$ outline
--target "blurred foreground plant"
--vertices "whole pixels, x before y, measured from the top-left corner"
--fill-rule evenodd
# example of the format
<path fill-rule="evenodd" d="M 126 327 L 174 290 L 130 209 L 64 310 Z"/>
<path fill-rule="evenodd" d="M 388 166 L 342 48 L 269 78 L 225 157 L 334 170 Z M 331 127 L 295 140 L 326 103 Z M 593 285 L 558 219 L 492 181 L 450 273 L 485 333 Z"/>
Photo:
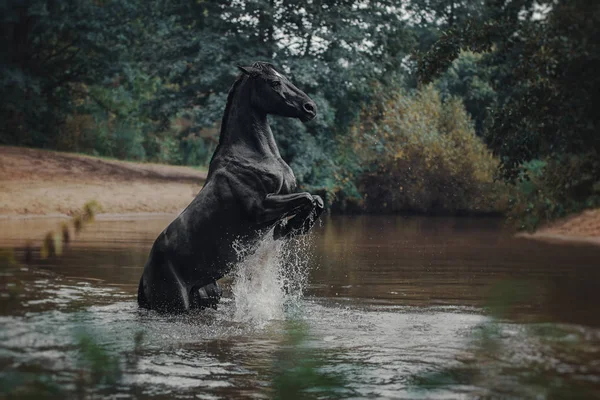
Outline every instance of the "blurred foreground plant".
<path fill-rule="evenodd" d="M 274 378 L 273 376 L 274 399 L 296 399 L 319 398 L 342 398 L 347 392 L 346 387 L 347 383 L 343 376 L 338 373 L 327 371 L 327 358 L 315 348 L 311 348 L 306 344 L 309 335 L 307 325 L 300 321 L 289 321 L 286 327 L 286 340 L 282 347 L 281 351 L 273 367 Z"/>
<path fill-rule="evenodd" d="M 97 201 L 93 200 L 84 204 L 82 210 L 75 213 L 70 221 L 62 224 L 59 231 L 51 231 L 46 234 L 39 252 L 41 260 L 53 256 L 62 255 L 63 246 L 71 240 L 72 231 L 75 233 L 79 233 L 85 225 L 94 221 L 95 215 L 103 209 Z M 30 260 L 32 256 L 32 250 L 29 243 L 26 250 L 26 260 Z"/>
<path fill-rule="evenodd" d="M 24 289 L 25 283 L 20 280 L 14 271 L 34 263 L 35 256 L 42 260 L 59 256 L 63 253 L 64 248 L 72 239 L 73 235 L 80 232 L 85 226 L 93 221 L 97 212 L 101 210 L 99 203 L 95 201 L 90 201 L 85 204 L 80 212 L 75 213 L 69 222 L 62 223 L 58 229 L 45 233 L 41 246 L 35 247 L 30 240 L 25 246 L 23 260 L 18 260 L 16 249 L 10 248 L 0 249 L 0 289 L 0 295 L 3 300 L 0 304 L 0 311 L 10 310 L 13 305 L 12 301 L 19 301 L 18 296 Z"/>
<path fill-rule="evenodd" d="M 594 383 L 598 370 L 595 361 L 599 349 L 589 349 L 589 333 L 573 326 L 551 323 L 512 324 L 510 320 L 516 308 L 529 306 L 540 293 L 534 293 L 534 286 L 526 281 L 504 279 L 493 284 L 489 289 L 485 308 L 489 317 L 486 321 L 476 326 L 467 338 L 467 349 L 457 356 L 455 362 L 436 368 L 429 368 L 424 372 L 411 377 L 412 389 L 421 397 L 425 393 L 431 397 L 436 397 L 434 393 L 458 393 L 463 388 L 469 388 L 468 393 L 477 398 L 585 399 L 597 397 L 600 393 Z M 591 360 L 586 366 L 574 365 L 582 360 Z M 581 375 L 574 374 L 573 367 L 577 368 Z"/>
<path fill-rule="evenodd" d="M 112 392 L 120 384 L 124 371 L 135 370 L 141 353 L 144 336 L 142 331 L 135 333 L 132 350 L 118 354 L 110 351 L 91 334 L 85 330 L 73 334 L 74 347 L 62 356 L 71 361 L 73 374 L 57 374 L 48 368 L 35 362 L 22 364 L 11 370 L 0 369 L 0 398 L 13 399 L 64 399 L 68 398 L 81 399 L 95 398 L 96 394 L 106 391 Z M 72 235 L 79 232 L 88 224 L 94 221 L 95 215 L 101 210 L 101 206 L 94 200 L 85 204 L 81 211 L 75 214 L 69 222 L 62 224 L 58 230 L 47 232 L 40 248 L 35 250 L 30 244 L 26 249 L 25 262 L 31 263 L 35 254 L 39 254 L 40 258 L 57 257 L 62 254 L 63 246 L 72 240 Z M 20 271 L 30 270 L 17 260 L 14 249 L 0 249 L 0 293 L 2 297 L 2 311 L 14 312 L 14 301 L 19 301 L 20 293 L 30 291 L 27 287 L 29 281 L 20 279 Z"/>
<path fill-rule="evenodd" d="M 74 353 L 63 355 L 71 360 L 73 374 L 62 376 L 56 374 L 48 368 L 33 364 L 26 364 L 15 370 L 0 373 L 0 398 L 13 399 L 86 399 L 95 398 L 105 393 L 112 393 L 120 384 L 125 371 L 134 371 L 137 367 L 137 360 L 141 351 L 143 336 L 143 332 L 138 332 L 134 338 L 133 349 L 123 354 L 111 352 L 104 346 L 90 333 L 83 331 L 73 335 L 74 344 Z"/>

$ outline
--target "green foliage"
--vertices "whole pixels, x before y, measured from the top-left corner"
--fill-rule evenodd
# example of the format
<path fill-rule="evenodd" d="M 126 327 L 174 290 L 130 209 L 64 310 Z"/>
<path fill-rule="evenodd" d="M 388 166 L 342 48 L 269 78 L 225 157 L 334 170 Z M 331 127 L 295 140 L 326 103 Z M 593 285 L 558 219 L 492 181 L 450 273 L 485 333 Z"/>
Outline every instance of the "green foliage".
<path fill-rule="evenodd" d="M 413 0 L 408 2 L 407 9 L 414 13 L 414 18 L 419 26 L 428 27 L 430 28 L 435 27 L 448 28 L 462 23 L 467 20 L 481 18 L 486 12 L 486 0 Z"/>
<path fill-rule="evenodd" d="M 490 84 L 491 75 L 491 71 L 484 66 L 482 62 L 483 55 L 470 52 L 462 52 L 459 56 L 448 69 L 436 82 L 436 86 L 442 95 L 443 100 L 447 99 L 453 96 L 461 98 L 467 111 L 473 119 L 478 136 L 483 135 L 483 128 L 487 113 L 488 108 L 492 107 L 497 98 L 497 94 Z"/>
<path fill-rule="evenodd" d="M 512 68 L 503 80 L 510 83 L 511 92 L 492 116 L 492 123 L 489 129 L 488 141 L 502 158 L 502 171 L 507 178 L 517 177 L 523 162 L 542 157 L 560 158 L 569 163 L 568 154 L 582 155 L 591 151 L 600 152 L 600 139 L 596 133 L 600 123 L 598 114 L 592 105 L 598 98 L 600 79 L 593 71 L 600 55 L 600 46 L 594 38 L 600 34 L 600 3 L 585 1 L 570 1 L 556 4 L 543 22 L 533 22 L 518 27 L 524 38 L 506 44 L 503 50 L 509 53 L 508 65 Z M 600 175 L 596 175 L 596 180 L 600 180 Z"/>
<path fill-rule="evenodd" d="M 35 371 L 33 372 L 12 372 L 4 374 L 0 378 L 0 395 L 8 399 L 29 399 L 33 400 L 42 399 L 60 399 L 65 398 L 66 393 L 60 385 L 49 377 Z"/>
<path fill-rule="evenodd" d="M 281 353 L 277 359 L 274 366 L 273 386 L 275 392 L 273 398 L 278 399 L 336 398 L 342 398 L 342 394 L 346 384 L 344 377 L 338 373 L 326 371 L 327 359 L 317 349 L 313 349 L 307 346 L 308 330 L 304 323 L 296 321 L 291 321 L 286 328 L 286 342 L 282 347 Z"/>
<path fill-rule="evenodd" d="M 522 174 L 516 185 L 516 190 L 512 191 L 510 202 L 509 218 L 515 222 L 520 229 L 532 230 L 545 223 L 572 213 L 579 212 L 587 208 L 593 208 L 600 207 L 600 181 L 596 180 L 600 173 L 600 158 L 594 151 L 580 155 L 565 155 L 557 159 L 533 160 L 524 164 Z"/>
<path fill-rule="evenodd" d="M 440 40 L 446 30 L 454 28 L 463 24 L 468 21 L 482 19 L 487 12 L 486 4 L 487 0 L 409 0 L 406 4 L 406 9 L 411 15 L 411 29 L 417 37 L 417 41 L 416 54 L 427 51 L 433 45 Z"/>
<path fill-rule="evenodd" d="M 6 7 L 11 37 L 17 41 L 19 24 L 38 9 L 50 10 L 35 16 L 41 25 L 34 32 L 40 38 L 51 37 L 56 30 L 65 38 L 78 37 L 76 41 L 53 39 L 42 48 L 31 49 L 32 65 L 47 53 L 51 55 L 65 42 L 68 57 L 57 59 L 56 69 L 45 70 L 39 79 L 60 83 L 61 102 L 55 97 L 34 97 L 46 106 L 25 102 L 18 104 L 19 117 L 7 112 L 6 119 L 12 121 L 2 136 L 3 142 L 57 148 L 121 158 L 191 164 L 207 162 L 214 147 L 215 134 L 206 137 L 205 132 L 218 129 L 227 92 L 237 73 L 234 65 L 259 59 L 279 65 L 295 83 L 313 97 L 319 107 L 320 119 L 308 125 L 287 121 L 274 124 L 274 131 L 286 160 L 297 169 L 301 185 L 333 194 L 337 186 L 331 179 L 331 173 L 342 168 L 331 155 L 338 150 L 327 147 L 338 142 L 335 135 L 345 133 L 370 97 L 371 81 L 389 81 L 400 69 L 403 57 L 410 51 L 412 39 L 394 1 L 381 1 L 366 7 L 359 0 L 280 1 L 264 0 L 244 2 L 174 0 L 170 2 L 156 1 L 94 2 L 90 0 L 66 2 L 64 8 L 55 10 L 44 0 L 31 0 L 25 3 L 9 2 Z M 17 62 L 19 48 L 9 48 L 7 64 L 16 75 L 37 78 L 29 68 Z M 19 126 L 22 121 L 34 121 L 30 114 L 51 106 L 51 119 L 38 118 L 41 123 L 31 128 Z M 61 71 L 87 71 L 64 80 L 60 79 Z M 22 81 L 11 85 L 4 86 L 27 91 Z M 50 21 L 60 11 L 57 27 Z M 190 125 L 181 128 L 179 121 L 186 118 Z"/>
<path fill-rule="evenodd" d="M 528 306 L 538 296 L 531 282 L 511 279 L 502 279 L 489 286 L 486 298 L 486 307 L 489 317 L 486 321 L 480 324 L 469 334 L 466 351 L 453 362 L 441 368 L 429 369 L 410 378 L 411 386 L 416 393 L 415 398 L 426 397 L 438 397 L 431 392 L 438 391 L 444 394 L 449 390 L 454 392 L 465 386 L 479 388 L 480 392 L 475 396 L 486 398 L 521 398 L 584 399 L 596 397 L 596 387 L 585 383 L 566 380 L 560 367 L 549 367 L 548 362 L 527 353 L 519 354 L 518 346 L 539 346 L 540 352 L 548 348 L 553 349 L 553 360 L 555 366 L 567 365 L 580 355 L 589 353 L 589 345 L 578 328 L 565 324 L 543 323 L 529 323 L 523 325 L 524 329 L 519 331 L 515 329 L 515 324 L 510 322 L 511 311 L 519 307 Z M 502 376 L 507 370 L 512 371 L 509 386 Z M 515 364 L 522 364 L 522 372 L 515 371 Z M 517 381 L 518 389 L 513 385 Z"/>
<path fill-rule="evenodd" d="M 419 58 L 419 74 L 425 82 L 447 69 L 458 56 L 461 49 L 486 52 L 485 62 L 492 70 L 492 81 L 499 98 L 487 118 L 485 139 L 500 158 L 500 174 L 510 182 L 527 178 L 528 162 L 537 159 L 549 161 L 543 174 L 530 184 L 537 188 L 532 193 L 524 192 L 515 201 L 515 213 L 524 216 L 524 226 L 535 226 L 539 223 L 566 213 L 597 205 L 597 190 L 600 174 L 596 161 L 600 152 L 600 138 L 597 134 L 600 118 L 594 106 L 598 101 L 600 80 L 595 72 L 600 54 L 600 45 L 596 39 L 600 32 L 600 3 L 587 0 L 536 1 L 521 0 L 510 2 L 491 2 L 486 19 L 470 20 L 446 31 L 427 53 Z M 520 185 L 526 191 L 528 185 Z"/>
<path fill-rule="evenodd" d="M 439 93 L 430 85 L 412 94 L 398 93 L 389 96 L 383 104 L 364 114 L 357 136 L 363 144 L 357 147 L 363 149 L 362 160 L 373 167 L 361 179 L 360 189 L 364 196 L 366 210 L 370 212 L 389 212 L 406 211 L 451 213 L 462 212 L 497 212 L 496 197 L 502 187 L 493 183 L 493 175 L 498 163 L 475 133 L 472 123 L 459 99 L 453 98 L 443 102 Z"/>
<path fill-rule="evenodd" d="M 74 345 L 73 374 L 65 376 L 58 376 L 51 370 L 43 366 L 37 365 L 33 362 L 25 364 L 24 368 L 16 369 L 0 375 L 0 397 L 11 399 L 15 398 L 22 399 L 83 399 L 96 398 L 103 391 L 114 391 L 122 381 L 123 372 L 135 371 L 137 367 L 137 362 L 142 350 L 143 332 L 139 331 L 134 335 L 133 350 L 119 354 L 113 353 L 100 344 L 96 338 L 88 333 L 82 332 L 73 336 Z M 71 358 L 69 353 L 62 354 L 67 359 Z"/>
<path fill-rule="evenodd" d="M 133 17 L 129 2 L 114 1 L 70 0 L 57 2 L 44 0 L 6 0 L 0 6 L 0 17 L 2 29 L 2 52 L 0 56 L 0 93 L 3 100 L 0 106 L 0 142 L 34 146 L 53 147 L 61 126 L 67 116 L 74 107 L 74 101 L 79 85 L 100 82 L 112 70 L 118 68 L 118 55 L 127 44 L 128 20 Z"/>
<path fill-rule="evenodd" d="M 233 65 L 258 60 L 269 61 L 282 68 L 294 83 L 314 99 L 319 109 L 319 118 L 306 126 L 296 121 L 273 119 L 273 130 L 283 157 L 295 169 L 300 186 L 332 194 L 338 190 L 338 185 L 331 181 L 332 174 L 343 168 L 332 155 L 336 153 L 337 135 L 345 133 L 358 115 L 364 103 L 370 100 L 372 80 L 386 81 L 399 71 L 402 57 L 408 54 L 412 40 L 410 33 L 401 19 L 394 1 L 377 2 L 366 8 L 358 1 L 323 0 L 302 2 L 261 0 L 252 2 L 202 2 L 191 5 L 186 2 L 176 2 L 154 8 L 157 13 L 168 14 L 176 27 L 185 28 L 164 30 L 150 24 L 147 30 L 155 32 L 153 40 L 173 44 L 151 55 L 145 67 L 160 71 L 165 78 L 165 86 L 152 103 L 154 116 L 166 123 L 176 110 L 190 109 L 194 129 L 212 128 L 221 117 L 227 92 L 237 72 Z"/>
<path fill-rule="evenodd" d="M 139 331 L 134 335 L 133 350 L 119 354 L 114 354 L 98 342 L 96 338 L 83 329 L 73 336 L 73 347 L 66 346 L 60 358 L 73 364 L 68 374 L 59 374 L 47 365 L 47 361 L 32 360 L 24 363 L 16 363 L 12 369 L 4 369 L 0 375 L 0 398 L 15 399 L 62 399 L 66 398 L 89 399 L 99 390 L 115 387 L 120 384 L 124 367 L 132 370 L 136 368 L 142 350 L 143 332 Z M 23 308 L 23 302 L 27 303 L 30 298 L 24 294 L 33 292 L 31 285 L 31 277 L 22 274 L 30 270 L 16 260 L 14 249 L 0 249 L 0 269 L 2 276 L 0 283 L 0 291 L 4 294 L 0 309 L 1 314 L 13 315 L 16 309 Z M 102 209 L 97 202 L 92 201 L 85 204 L 81 211 L 75 215 L 69 223 L 63 223 L 60 230 L 48 232 L 40 249 L 33 250 L 29 244 L 25 250 L 25 263 L 32 264 L 32 252 L 39 253 L 41 259 L 61 256 L 61 252 L 57 251 L 58 243 L 66 244 L 73 240 L 72 235 L 79 232 L 86 224 L 92 222 L 96 213 Z"/>
<path fill-rule="evenodd" d="M 189 1 L 6 0 L 0 6 L 3 51 L 0 57 L 0 93 L 5 100 L 0 106 L 0 143 L 54 148 L 120 158 L 176 164 L 206 165 L 214 149 L 227 93 L 237 73 L 234 65 L 260 60 L 273 62 L 318 103 L 319 118 L 305 125 L 294 120 L 273 118 L 273 129 L 283 157 L 294 169 L 301 188 L 324 194 L 336 210 L 352 210 L 367 193 L 367 209 L 374 210 L 377 204 L 387 204 L 385 210 L 489 210 L 497 208 L 488 195 L 499 187 L 490 183 L 489 164 L 476 156 L 458 157 L 452 146 L 478 147 L 464 133 L 456 137 L 445 132 L 468 132 L 464 111 L 456 111 L 459 97 L 474 123 L 476 130 L 500 159 L 500 175 L 508 181 L 527 179 L 527 162 L 538 159 L 551 161 L 536 182 L 536 192 L 513 194 L 513 209 L 535 209 L 527 226 L 595 204 L 600 173 L 593 160 L 600 151 L 598 128 L 598 76 L 600 3 L 589 0 L 412 0 L 402 5 L 392 0 L 367 3 L 357 0 L 272 1 L 232 2 L 219 0 Z M 409 123 L 398 100 L 385 104 L 397 87 L 419 87 L 414 72 L 422 83 L 433 82 L 442 97 L 435 115 L 429 112 Z M 402 132 L 402 156 L 387 155 L 390 132 Z M 365 177 L 382 177 L 396 170 L 380 188 Z M 406 56 L 416 48 L 416 64 Z M 363 110 L 378 110 L 365 117 Z M 383 113 L 387 122 L 379 127 Z"/>
<path fill-rule="evenodd" d="M 119 357 L 109 353 L 90 336 L 86 334 L 82 334 L 79 338 L 77 344 L 79 356 L 80 380 L 79 384 L 83 386 L 82 389 L 86 387 L 100 385 L 114 385 L 121 379 L 121 369 Z"/>

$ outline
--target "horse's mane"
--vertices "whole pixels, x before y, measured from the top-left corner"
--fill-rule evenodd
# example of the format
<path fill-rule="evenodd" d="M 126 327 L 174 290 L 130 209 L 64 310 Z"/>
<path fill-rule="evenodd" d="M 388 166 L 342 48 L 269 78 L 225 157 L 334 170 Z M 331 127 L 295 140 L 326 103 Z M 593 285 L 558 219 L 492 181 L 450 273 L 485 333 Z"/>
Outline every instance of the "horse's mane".
<path fill-rule="evenodd" d="M 222 118 L 218 144 L 211 158 L 210 165 L 218 152 L 225 139 L 227 125 L 229 113 L 234 96 L 239 86 L 244 80 L 245 76 L 244 74 L 240 74 L 230 89 L 227 98 L 225 110 Z M 278 70 L 270 63 L 266 62 L 256 62 L 252 64 L 252 67 L 257 68 L 261 70 L 266 73 L 270 73 L 269 69 L 276 71 Z"/>
<path fill-rule="evenodd" d="M 225 110 L 222 118 L 221 125 L 219 140 L 219 145 L 222 144 L 225 135 L 228 119 L 229 113 L 233 100 L 234 94 L 241 83 L 244 79 L 244 74 L 240 74 L 230 89 L 227 98 Z"/>
<path fill-rule="evenodd" d="M 234 94 L 241 83 L 244 80 L 245 76 L 244 74 L 240 74 L 230 89 L 227 98 L 225 110 L 222 118 L 219 137 L 219 141 L 215 150 L 211 158 L 209 165 L 211 164 L 214 158 L 218 152 L 223 142 L 225 137 L 228 119 L 229 113 L 233 100 Z"/>
<path fill-rule="evenodd" d="M 263 72 L 268 74 L 272 74 L 273 70 L 274 71 L 278 73 L 281 73 L 274 65 L 268 62 L 260 61 L 259 61 L 252 64 L 252 67 L 260 69 Z"/>
<path fill-rule="evenodd" d="M 230 109 L 234 94 L 240 84 L 244 80 L 245 74 L 240 74 L 232 86 L 228 94 L 224 114 L 222 119 L 220 132 L 219 139 L 219 145 L 222 144 L 224 135 L 226 131 L 227 122 Z M 265 73 L 271 73 L 270 69 L 278 72 L 274 65 L 270 63 L 266 62 L 259 62 L 252 63 L 252 67 L 260 69 Z"/>

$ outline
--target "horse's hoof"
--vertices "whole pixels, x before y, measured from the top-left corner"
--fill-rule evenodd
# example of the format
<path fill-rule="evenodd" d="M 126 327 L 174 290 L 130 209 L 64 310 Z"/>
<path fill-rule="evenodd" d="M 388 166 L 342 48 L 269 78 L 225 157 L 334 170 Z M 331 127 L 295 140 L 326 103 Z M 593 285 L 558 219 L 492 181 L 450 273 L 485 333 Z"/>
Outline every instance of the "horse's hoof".
<path fill-rule="evenodd" d="M 202 310 L 202 309 L 211 308 L 216 309 L 222 295 L 222 290 L 215 281 L 200 288 L 194 290 L 193 297 L 193 307 Z"/>
<path fill-rule="evenodd" d="M 318 195 L 313 195 L 313 204 L 315 208 L 322 209 L 324 208 L 324 202 L 320 196 Z"/>

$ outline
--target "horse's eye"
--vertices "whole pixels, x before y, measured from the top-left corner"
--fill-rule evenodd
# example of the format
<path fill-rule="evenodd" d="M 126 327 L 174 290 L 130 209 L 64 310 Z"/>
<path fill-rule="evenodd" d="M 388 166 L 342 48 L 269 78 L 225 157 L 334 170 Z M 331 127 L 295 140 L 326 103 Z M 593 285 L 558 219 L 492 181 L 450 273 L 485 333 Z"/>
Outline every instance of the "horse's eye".
<path fill-rule="evenodd" d="M 281 86 L 281 82 L 277 81 L 271 81 L 270 84 L 272 88 L 273 86 L 273 88 Z"/>

